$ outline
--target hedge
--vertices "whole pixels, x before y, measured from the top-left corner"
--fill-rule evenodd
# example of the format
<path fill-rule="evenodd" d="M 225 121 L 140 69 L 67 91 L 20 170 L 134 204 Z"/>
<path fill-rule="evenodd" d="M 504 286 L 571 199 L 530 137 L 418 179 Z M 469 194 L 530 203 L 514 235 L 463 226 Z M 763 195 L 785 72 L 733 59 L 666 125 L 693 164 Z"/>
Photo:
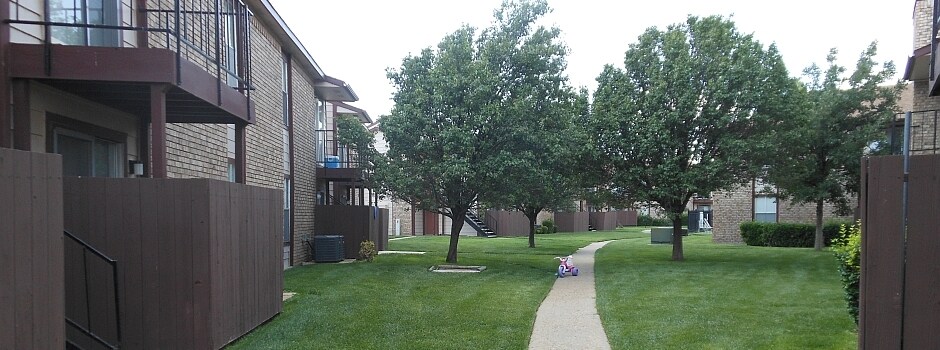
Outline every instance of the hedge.
<path fill-rule="evenodd" d="M 746 245 L 755 246 L 790 247 L 813 247 L 815 238 L 815 225 L 809 224 L 777 223 L 745 222 L 740 225 L 741 235 Z M 823 228 L 824 242 L 826 246 L 829 246 L 834 238 L 839 237 L 841 224 L 848 224 L 841 222 L 831 222 L 825 224 Z"/>

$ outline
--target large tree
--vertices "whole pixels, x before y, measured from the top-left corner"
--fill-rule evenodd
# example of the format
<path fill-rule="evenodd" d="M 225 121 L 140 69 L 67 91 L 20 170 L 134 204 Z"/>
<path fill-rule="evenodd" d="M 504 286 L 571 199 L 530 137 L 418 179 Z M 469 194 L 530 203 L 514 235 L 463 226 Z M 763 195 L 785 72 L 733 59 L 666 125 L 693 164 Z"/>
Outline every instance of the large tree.
<path fill-rule="evenodd" d="M 759 138 L 772 122 L 784 117 L 797 82 L 790 78 L 775 45 L 765 47 L 750 35 L 739 32 L 732 21 L 716 16 L 701 18 L 690 16 L 684 23 L 674 24 L 665 29 L 649 28 L 626 50 L 624 70 L 607 65 L 598 78 L 592 121 L 600 150 L 607 160 L 612 190 L 634 200 L 655 202 L 669 214 L 673 222 L 673 260 L 684 260 L 680 216 L 692 195 L 730 188 L 750 178 L 754 172 L 753 154 L 761 143 Z"/>
<path fill-rule="evenodd" d="M 529 69 L 517 63 L 547 64 L 539 59 L 554 51 L 520 50 L 527 39 L 554 41 L 553 35 L 530 35 L 534 24 L 547 10 L 545 0 L 533 2 L 506 2 L 496 11 L 494 24 L 479 35 L 474 28 L 466 26 L 447 36 L 434 48 L 424 49 L 419 55 L 405 57 L 399 69 L 389 69 L 388 76 L 396 90 L 393 96 L 395 104 L 390 116 L 382 119 L 380 126 L 389 144 L 386 161 L 380 168 L 379 174 L 383 187 L 393 195 L 421 208 L 442 214 L 452 219 L 450 245 L 446 262 L 456 263 L 459 234 L 467 211 L 479 200 L 488 196 L 499 187 L 501 175 L 506 167 L 517 160 L 511 145 L 518 125 L 510 111 L 513 102 L 512 85 L 522 83 L 509 78 L 529 78 L 514 69 Z"/>
<path fill-rule="evenodd" d="M 827 57 L 828 67 L 824 70 L 815 64 L 804 70 L 806 95 L 807 99 L 800 113 L 795 114 L 789 122 L 791 126 L 778 132 L 775 141 L 779 146 L 766 161 L 768 169 L 767 179 L 778 188 L 777 198 L 789 198 L 796 204 L 815 203 L 816 215 L 816 229 L 814 246 L 817 251 L 824 247 L 823 226 L 824 203 L 833 203 L 839 211 L 846 214 L 850 212 L 849 201 L 859 192 L 860 170 L 860 160 L 868 146 L 885 137 L 884 129 L 896 113 L 898 95 L 903 87 L 902 83 L 882 87 L 896 73 L 892 61 L 880 64 L 874 60 L 877 50 L 876 43 L 872 43 L 859 57 L 854 71 L 848 76 L 846 68 L 836 63 L 836 50 L 832 49 Z"/>

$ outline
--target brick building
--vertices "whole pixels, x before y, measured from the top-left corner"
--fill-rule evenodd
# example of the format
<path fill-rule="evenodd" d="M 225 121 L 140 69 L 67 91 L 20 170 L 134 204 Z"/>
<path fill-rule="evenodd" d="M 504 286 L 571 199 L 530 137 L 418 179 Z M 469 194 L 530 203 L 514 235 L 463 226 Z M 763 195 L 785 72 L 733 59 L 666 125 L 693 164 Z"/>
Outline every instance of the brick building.
<path fill-rule="evenodd" d="M 108 190 L 136 182 L 146 186 L 191 186 L 177 182 L 157 180 L 208 179 L 222 188 L 244 191 L 245 197 L 231 197 L 232 206 L 257 198 L 258 208 L 271 205 L 268 194 L 279 193 L 277 215 L 253 207 L 232 215 L 219 216 L 218 222 L 243 227 L 247 236 L 259 240 L 255 246 L 239 253 L 240 273 L 257 267 L 251 256 L 276 237 L 284 245 L 283 266 L 290 266 L 309 259 L 310 253 L 299 236 L 314 231 L 319 150 L 316 129 L 327 114 L 327 106 L 338 106 L 359 99 L 348 84 L 325 73 L 267 0 L 120 0 L 100 2 L 76 1 L 3 0 L 0 6 L 0 105 L 0 148 L 12 148 L 32 154 L 59 154 L 62 176 L 92 178 Z M 102 232 L 73 232 L 92 243 L 126 223 L 151 220 L 163 226 L 166 218 L 158 211 L 141 213 L 142 219 L 101 223 Z M 280 310 L 280 263 L 273 273 L 261 258 L 257 282 L 270 278 L 276 296 L 260 296 L 253 301 L 275 300 L 273 312 Z M 74 197 L 86 196 L 92 205 L 110 209 L 115 202 L 133 200 L 123 193 L 65 193 Z M 196 254 L 193 237 L 183 235 L 188 240 L 166 251 L 169 261 L 208 257 Z M 181 201 L 174 213 L 193 219 L 185 208 L 189 204 L 218 198 L 199 194 L 193 202 Z M 132 348 L 151 343 L 130 333 L 122 344 Z M 0 331 L 0 348 L 32 348 L 26 343 L 6 344 L 6 328 Z M 51 329 L 49 337 L 55 348 L 62 348 L 59 328 L 36 323 Z M 178 280 L 183 290 L 195 290 L 209 282 Z M 99 250 L 122 257 L 116 242 L 106 242 Z M 45 289 L 44 293 L 69 293 L 51 287 L 20 285 L 18 290 Z M 213 337 L 214 348 L 244 333 Z M 212 249 L 241 244 L 226 235 Z M 192 268 L 180 264 L 181 278 L 196 275 Z M 66 219 L 85 208 L 63 207 Z M 252 328 L 264 320 L 245 319 L 240 325 Z M 0 310 L 6 312 L 7 295 L 0 293 Z M 121 278 L 121 290 L 139 287 Z M 191 227 L 211 224 L 203 220 L 195 220 Z M 160 305 L 160 309 L 177 310 L 173 305 Z M 50 241 L 62 240 L 61 230 Z M 0 268 L 5 286 L 7 269 Z M 52 310 L 53 319 L 65 312 Z M 173 286 L 161 286 L 160 290 L 173 290 Z M 158 199 L 173 195 L 156 193 Z M 258 312 L 251 317 L 270 317 Z M 175 234 L 171 229 L 160 233 Z"/>
<path fill-rule="evenodd" d="M 938 97 L 937 77 L 940 72 L 940 66 L 932 67 L 935 63 L 930 38 L 937 36 L 937 29 L 934 25 L 934 1 L 930 0 L 914 0 L 913 23 L 914 32 L 913 43 L 913 50 L 904 71 L 904 79 L 908 80 L 913 88 L 910 111 L 912 111 L 911 146 L 912 154 L 937 153 L 937 142 L 938 114 L 940 110 L 940 97 Z M 900 139 L 900 129 L 896 135 Z"/>

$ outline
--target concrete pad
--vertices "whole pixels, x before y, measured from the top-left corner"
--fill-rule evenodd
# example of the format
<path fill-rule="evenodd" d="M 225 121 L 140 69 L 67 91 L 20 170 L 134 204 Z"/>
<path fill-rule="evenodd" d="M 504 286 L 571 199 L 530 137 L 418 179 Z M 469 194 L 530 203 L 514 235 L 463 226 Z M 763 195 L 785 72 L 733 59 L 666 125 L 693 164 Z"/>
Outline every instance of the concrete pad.
<path fill-rule="evenodd" d="M 534 350 L 557 349 L 592 349 L 603 350 L 610 349 L 610 345 L 598 314 L 595 301 L 596 297 L 594 278 L 594 255 L 597 250 L 612 241 L 595 242 L 572 254 L 575 266 L 579 268 L 579 276 L 567 276 L 556 280 L 549 294 L 538 309 L 532 335 L 528 348 Z"/>
<path fill-rule="evenodd" d="M 426 252 L 414 251 L 379 251 L 378 254 L 380 255 L 393 254 L 414 255 L 422 255 L 426 254 Z"/>
<path fill-rule="evenodd" d="M 292 292 L 283 292 L 282 301 L 286 301 L 296 295 L 296 293 Z"/>

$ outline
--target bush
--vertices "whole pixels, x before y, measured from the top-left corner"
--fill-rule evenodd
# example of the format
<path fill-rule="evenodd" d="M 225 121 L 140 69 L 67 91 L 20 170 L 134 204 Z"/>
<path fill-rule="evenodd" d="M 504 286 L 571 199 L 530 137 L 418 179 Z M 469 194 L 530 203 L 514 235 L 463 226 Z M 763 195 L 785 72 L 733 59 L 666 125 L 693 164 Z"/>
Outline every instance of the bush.
<path fill-rule="evenodd" d="M 364 260 L 370 262 L 372 262 L 377 254 L 375 243 L 369 240 L 361 242 L 360 246 L 359 255 L 359 260 Z"/>
<path fill-rule="evenodd" d="M 651 216 L 642 214 L 638 215 L 637 222 L 637 226 L 665 226 L 672 227 L 673 224 L 671 218 L 665 218 L 659 217 L 655 218 Z M 683 213 L 681 218 L 682 226 L 687 226 L 688 222 L 688 213 Z"/>
<path fill-rule="evenodd" d="M 538 234 L 549 234 L 557 232 L 557 227 L 552 219 L 547 219 L 542 221 L 541 225 L 536 228 L 535 233 Z"/>
<path fill-rule="evenodd" d="M 859 303 L 860 254 L 861 224 L 857 222 L 850 226 L 842 225 L 840 228 L 840 234 L 838 238 L 834 239 L 832 249 L 840 263 L 839 268 L 844 290 L 847 307 L 854 320 L 858 325 Z"/>
<path fill-rule="evenodd" d="M 741 235 L 746 245 L 757 246 L 786 247 L 813 247 L 815 238 L 815 225 L 809 224 L 777 223 L 746 222 L 741 224 Z M 844 224 L 839 222 L 831 222 L 825 224 L 823 228 L 824 242 L 826 246 L 830 245 L 833 239 L 839 237 L 840 227 Z"/>

